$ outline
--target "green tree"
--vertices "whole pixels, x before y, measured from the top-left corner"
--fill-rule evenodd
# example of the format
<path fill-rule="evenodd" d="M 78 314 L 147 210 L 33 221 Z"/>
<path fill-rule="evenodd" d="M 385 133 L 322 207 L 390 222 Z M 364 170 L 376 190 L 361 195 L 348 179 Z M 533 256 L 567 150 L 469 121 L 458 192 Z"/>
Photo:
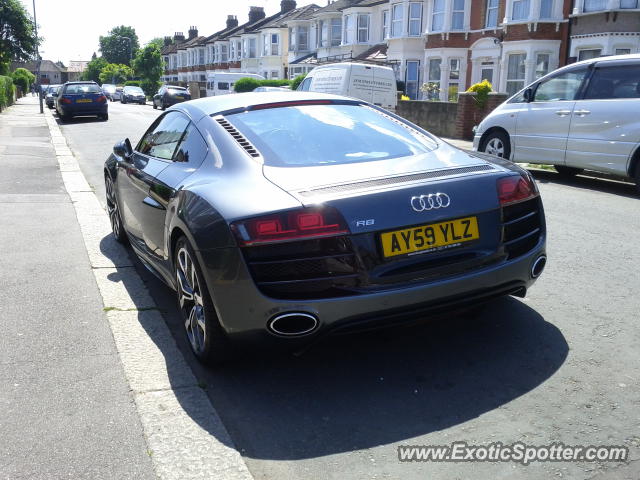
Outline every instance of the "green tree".
<path fill-rule="evenodd" d="M 99 40 L 100 48 L 103 57 L 108 63 L 119 64 L 129 64 L 136 54 L 139 48 L 139 40 L 134 28 L 129 26 L 121 26 L 115 27 L 105 36 L 100 36 Z"/>
<path fill-rule="evenodd" d="M 123 64 L 115 64 L 107 64 L 102 70 L 99 75 L 100 83 L 122 83 L 129 79 L 133 77 L 133 73 L 132 69 L 128 66 Z"/>
<path fill-rule="evenodd" d="M 147 95 L 151 96 L 156 92 L 159 87 L 159 81 L 163 71 L 163 62 L 159 46 L 154 43 L 150 43 L 139 51 L 133 62 L 133 67 L 136 75 L 142 79 L 141 86 Z"/>
<path fill-rule="evenodd" d="M 106 67 L 108 63 L 103 57 L 98 57 L 93 59 L 88 63 L 86 68 L 82 74 L 81 79 L 84 80 L 91 80 L 96 82 L 100 82 L 99 76 L 101 71 Z"/>
<path fill-rule="evenodd" d="M 14 84 L 21 89 L 23 95 L 30 91 L 29 90 L 31 85 L 35 82 L 36 77 L 28 70 L 24 68 L 17 68 L 11 75 Z"/>
<path fill-rule="evenodd" d="M 19 0 L 0 0 L 0 64 L 7 65 L 13 60 L 29 60 L 36 51 L 35 26 L 33 20 Z"/>
<path fill-rule="evenodd" d="M 159 50 L 161 50 L 164 46 L 164 39 L 160 37 L 155 37 L 157 38 L 154 38 L 148 42 L 147 42 L 146 46 L 153 45 L 157 45 Z"/>

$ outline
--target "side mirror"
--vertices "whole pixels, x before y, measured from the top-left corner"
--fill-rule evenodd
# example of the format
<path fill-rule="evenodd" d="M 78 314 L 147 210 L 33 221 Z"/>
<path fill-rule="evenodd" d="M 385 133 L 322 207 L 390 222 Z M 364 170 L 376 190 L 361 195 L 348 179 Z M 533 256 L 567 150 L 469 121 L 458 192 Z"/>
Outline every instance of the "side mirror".
<path fill-rule="evenodd" d="M 533 89 L 531 88 L 527 88 L 524 92 L 523 96 L 525 102 L 529 103 L 533 101 Z"/>
<path fill-rule="evenodd" d="M 114 154 L 119 157 L 124 158 L 129 158 L 133 152 L 130 141 L 127 137 L 124 141 L 119 142 L 114 145 L 113 150 Z"/>

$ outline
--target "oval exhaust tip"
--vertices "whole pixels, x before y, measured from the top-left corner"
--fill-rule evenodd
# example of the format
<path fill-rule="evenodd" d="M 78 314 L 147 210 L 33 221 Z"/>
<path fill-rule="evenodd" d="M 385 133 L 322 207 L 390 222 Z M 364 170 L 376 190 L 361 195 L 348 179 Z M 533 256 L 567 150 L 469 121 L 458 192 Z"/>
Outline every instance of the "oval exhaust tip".
<path fill-rule="evenodd" d="M 311 314 L 299 312 L 292 312 L 290 313 L 280 314 L 271 319 L 268 324 L 268 330 L 276 335 L 290 337 L 307 335 L 315 331 L 319 324 L 317 318 Z"/>
<path fill-rule="evenodd" d="M 541 255 L 543 256 L 538 257 L 533 264 L 531 270 L 531 274 L 532 278 L 536 278 L 540 276 L 544 269 L 546 264 L 547 257 L 545 255 Z"/>

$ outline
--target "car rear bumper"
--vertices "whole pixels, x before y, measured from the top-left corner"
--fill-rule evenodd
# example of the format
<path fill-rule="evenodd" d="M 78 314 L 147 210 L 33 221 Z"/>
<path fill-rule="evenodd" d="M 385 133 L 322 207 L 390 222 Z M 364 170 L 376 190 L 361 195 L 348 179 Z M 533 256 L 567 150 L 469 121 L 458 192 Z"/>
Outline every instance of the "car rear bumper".
<path fill-rule="evenodd" d="M 99 107 L 85 108 L 80 109 L 72 107 L 58 107 L 62 114 L 68 116 L 85 116 L 100 115 L 104 115 L 108 113 L 108 106 L 106 102 Z"/>
<path fill-rule="evenodd" d="M 499 296 L 513 294 L 523 296 L 536 279 L 532 275 L 532 268 L 537 259 L 546 255 L 544 234 L 534 249 L 518 258 L 439 280 L 433 280 L 416 285 L 398 287 L 372 293 L 323 299 L 286 301 L 269 298 L 259 291 L 245 265 L 239 251 L 235 252 L 230 249 L 197 252 L 203 265 L 207 265 L 204 272 L 222 324 L 229 336 L 239 339 L 256 339 L 273 343 L 303 343 L 323 335 L 340 331 L 356 330 L 378 326 L 401 325 L 431 314 L 445 313 Z M 310 335 L 283 338 L 269 332 L 267 326 L 273 318 L 280 315 L 297 312 L 313 315 L 320 324 Z M 227 266 L 224 271 L 217 270 L 222 258 Z"/>

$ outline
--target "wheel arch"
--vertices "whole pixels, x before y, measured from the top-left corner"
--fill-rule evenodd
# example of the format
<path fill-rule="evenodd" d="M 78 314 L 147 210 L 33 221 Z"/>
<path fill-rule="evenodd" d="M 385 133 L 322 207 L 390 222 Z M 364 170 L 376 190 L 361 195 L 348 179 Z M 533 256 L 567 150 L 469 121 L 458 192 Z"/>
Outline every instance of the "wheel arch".
<path fill-rule="evenodd" d="M 640 145 L 637 145 L 630 159 L 627 171 L 628 177 L 635 178 L 640 172 L 638 169 L 640 168 Z"/>
<path fill-rule="evenodd" d="M 479 148 L 483 148 L 488 137 L 491 134 L 498 131 L 504 133 L 507 137 L 509 141 L 510 145 L 511 151 L 513 151 L 511 136 L 507 130 L 503 127 L 499 126 L 493 126 L 486 130 L 482 135 L 479 144 Z"/>

